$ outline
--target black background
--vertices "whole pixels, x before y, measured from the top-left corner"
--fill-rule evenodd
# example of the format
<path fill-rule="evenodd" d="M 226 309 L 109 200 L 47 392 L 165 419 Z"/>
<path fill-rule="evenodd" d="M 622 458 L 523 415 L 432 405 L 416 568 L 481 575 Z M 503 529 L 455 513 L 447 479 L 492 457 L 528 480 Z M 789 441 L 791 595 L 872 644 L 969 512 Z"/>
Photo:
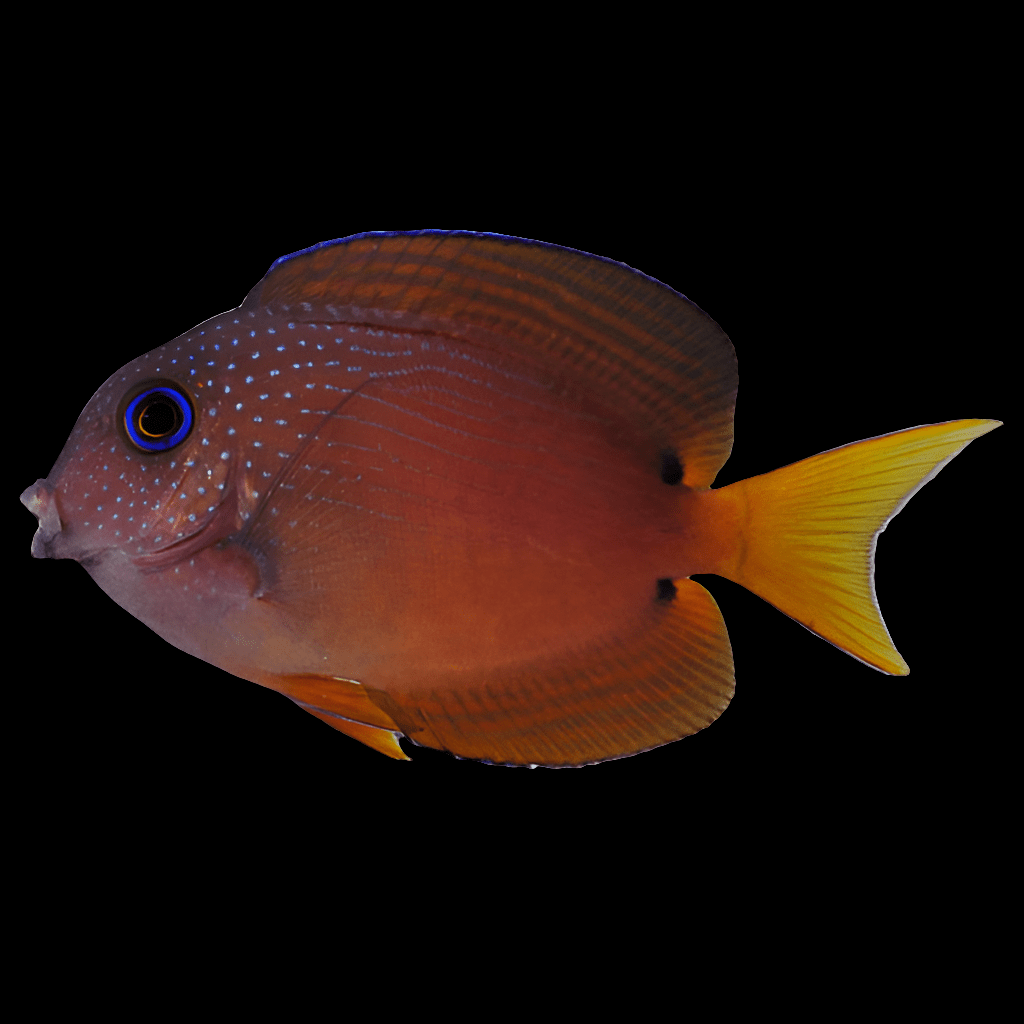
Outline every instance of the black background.
<path fill-rule="evenodd" d="M 923 800 L 964 799 L 979 737 L 1006 699 L 1000 620 L 1007 534 L 1006 486 L 1011 424 L 975 442 L 893 519 L 878 545 L 876 586 L 887 627 L 912 670 L 909 678 L 889 678 L 850 658 L 740 588 L 716 578 L 702 578 L 721 606 L 736 653 L 737 696 L 721 719 L 698 736 L 638 756 L 576 770 L 510 769 L 467 762 L 410 746 L 413 763 L 396 763 L 340 735 L 281 697 L 179 653 L 113 604 L 75 563 L 31 560 L 32 516 L 16 504 L 20 490 L 49 472 L 78 413 L 97 387 L 123 363 L 241 301 L 277 257 L 326 239 L 371 229 L 468 228 L 542 239 L 619 260 L 681 290 L 719 322 L 737 346 L 740 381 L 733 456 L 716 482 L 720 485 L 853 441 L 909 426 L 962 417 L 1009 418 L 1007 344 L 990 311 L 999 276 L 981 256 L 969 210 L 937 210 L 934 190 L 916 191 L 913 174 L 864 182 L 855 174 L 781 175 L 737 168 L 721 180 L 689 181 L 652 162 L 633 174 L 594 173 L 592 160 L 565 155 L 551 168 L 390 166 L 363 149 L 307 172 L 252 167 L 238 180 L 235 149 L 190 161 L 187 151 L 155 167 L 142 159 L 119 172 L 33 191 L 38 216 L 20 244 L 12 371 L 23 409 L 9 482 L 7 563 L 16 597 L 10 641 L 26 666 L 9 685 L 10 726 L 33 751 L 26 778 L 43 766 L 58 803 L 84 813 L 237 816 L 274 828 L 296 806 L 311 820 L 403 823 L 412 814 L 473 821 L 516 809 L 517 842 L 541 841 L 529 821 L 553 807 L 600 830 L 649 832 L 683 820 L 696 830 L 727 818 L 762 823 L 784 812 L 810 819 L 831 813 L 913 815 Z"/>

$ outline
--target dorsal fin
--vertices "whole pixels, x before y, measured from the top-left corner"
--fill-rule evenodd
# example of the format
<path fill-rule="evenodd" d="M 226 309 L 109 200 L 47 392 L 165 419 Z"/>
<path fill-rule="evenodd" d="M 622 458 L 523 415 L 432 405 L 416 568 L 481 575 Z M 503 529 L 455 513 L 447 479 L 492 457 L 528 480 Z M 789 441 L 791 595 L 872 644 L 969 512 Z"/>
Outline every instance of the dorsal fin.
<path fill-rule="evenodd" d="M 556 379 L 578 380 L 615 402 L 637 405 L 651 431 L 677 453 L 688 487 L 708 487 L 731 452 L 737 373 L 733 345 L 718 325 L 684 296 L 623 264 L 567 248 L 508 236 L 468 232 L 421 231 L 404 233 L 372 232 L 324 243 L 277 260 L 263 280 L 248 295 L 242 308 L 266 307 L 304 322 L 354 322 L 444 333 L 551 368 Z"/>

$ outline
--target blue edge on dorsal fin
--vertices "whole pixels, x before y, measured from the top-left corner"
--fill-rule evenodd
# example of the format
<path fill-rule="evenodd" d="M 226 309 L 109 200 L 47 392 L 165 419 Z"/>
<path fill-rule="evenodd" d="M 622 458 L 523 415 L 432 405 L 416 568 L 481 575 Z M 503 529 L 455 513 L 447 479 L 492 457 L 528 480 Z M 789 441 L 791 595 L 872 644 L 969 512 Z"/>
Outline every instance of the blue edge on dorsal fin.
<path fill-rule="evenodd" d="M 489 238 L 503 241 L 524 243 L 582 255 L 592 259 L 622 267 L 652 282 L 682 298 L 692 305 L 696 305 L 682 293 L 658 280 L 622 262 L 570 247 L 528 238 L 497 233 L 465 230 L 423 229 L 412 231 L 368 231 L 318 243 L 305 249 L 282 256 L 274 261 L 264 277 L 269 276 L 278 266 L 290 260 L 321 249 L 366 238 L 413 237 L 427 235 L 454 237 L 466 237 Z"/>

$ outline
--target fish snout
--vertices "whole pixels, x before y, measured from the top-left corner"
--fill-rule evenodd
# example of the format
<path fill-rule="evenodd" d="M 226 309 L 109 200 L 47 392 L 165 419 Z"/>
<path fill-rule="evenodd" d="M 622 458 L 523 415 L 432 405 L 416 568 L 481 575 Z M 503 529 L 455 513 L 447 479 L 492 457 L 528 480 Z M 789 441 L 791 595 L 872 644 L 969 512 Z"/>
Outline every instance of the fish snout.
<path fill-rule="evenodd" d="M 54 542 L 62 533 L 62 525 L 55 498 L 45 479 L 39 479 L 21 494 L 20 501 L 38 518 L 38 528 L 32 539 L 31 554 L 35 558 L 61 557 L 54 549 Z"/>

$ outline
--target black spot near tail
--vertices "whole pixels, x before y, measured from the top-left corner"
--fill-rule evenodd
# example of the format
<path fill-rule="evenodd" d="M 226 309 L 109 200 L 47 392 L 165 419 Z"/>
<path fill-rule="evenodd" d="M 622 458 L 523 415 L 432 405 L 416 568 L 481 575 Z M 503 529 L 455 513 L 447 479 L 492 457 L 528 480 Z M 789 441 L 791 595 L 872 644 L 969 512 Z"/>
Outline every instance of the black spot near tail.
<path fill-rule="evenodd" d="M 656 600 L 660 602 L 670 602 L 677 596 L 677 588 L 670 578 L 657 579 L 656 586 Z"/>
<path fill-rule="evenodd" d="M 664 483 L 671 485 L 676 485 L 680 483 L 683 477 L 683 468 L 676 453 L 670 449 L 666 449 L 661 452 L 661 478 Z"/>

